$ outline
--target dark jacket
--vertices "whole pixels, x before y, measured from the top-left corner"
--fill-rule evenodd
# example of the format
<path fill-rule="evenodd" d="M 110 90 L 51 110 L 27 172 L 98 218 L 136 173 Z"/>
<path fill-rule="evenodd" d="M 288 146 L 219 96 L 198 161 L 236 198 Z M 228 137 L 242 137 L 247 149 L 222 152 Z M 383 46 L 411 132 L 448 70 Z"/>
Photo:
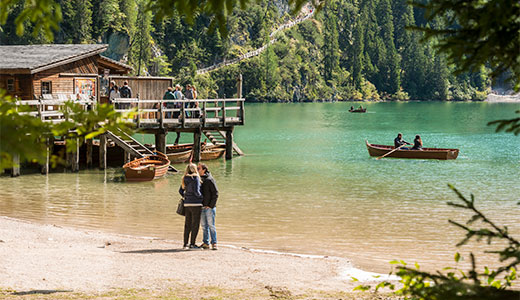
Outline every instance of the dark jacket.
<path fill-rule="evenodd" d="M 397 148 L 405 144 L 411 144 L 407 142 L 402 139 L 403 138 L 399 139 L 397 136 L 394 140 L 394 144 L 395 148 Z"/>
<path fill-rule="evenodd" d="M 212 208 L 216 207 L 216 203 L 218 199 L 218 194 L 219 196 L 218 189 L 216 183 L 214 179 L 209 171 L 208 171 L 203 175 L 201 177 L 203 181 L 201 191 L 202 189 L 203 201 L 203 206 L 207 206 L 211 208 Z"/>
<path fill-rule="evenodd" d="M 120 89 L 119 91 L 121 96 L 121 98 L 132 98 L 132 93 L 131 88 L 127 85 L 123 85 Z"/>
<path fill-rule="evenodd" d="M 182 188 L 182 184 L 179 189 L 179 193 L 184 197 L 184 206 L 202 206 L 202 200 L 203 200 L 201 192 L 201 185 L 197 177 L 184 176 L 185 189 Z"/>

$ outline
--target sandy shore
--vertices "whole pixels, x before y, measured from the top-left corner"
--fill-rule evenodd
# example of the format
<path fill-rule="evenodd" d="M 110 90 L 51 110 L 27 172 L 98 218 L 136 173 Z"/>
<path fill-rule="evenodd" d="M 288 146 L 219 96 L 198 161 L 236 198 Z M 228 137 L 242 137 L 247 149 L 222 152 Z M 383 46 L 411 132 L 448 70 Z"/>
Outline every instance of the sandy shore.
<path fill-rule="evenodd" d="M 37 224 L 0 216 L 0 289 L 21 292 L 42 291 L 61 291 L 91 294 L 105 293 L 119 289 L 142 289 L 157 291 L 188 288 L 193 290 L 208 287 L 230 290 L 246 290 L 257 298 L 269 298 L 273 291 L 280 291 L 294 295 L 320 292 L 350 292 L 358 283 L 351 282 L 350 275 L 362 278 L 367 275 L 353 268 L 347 259 L 321 256 L 301 256 L 288 254 L 260 252 L 228 246 L 221 245 L 218 251 L 204 250 L 182 251 L 180 241 L 165 240 L 109 234 L 101 232 Z"/>

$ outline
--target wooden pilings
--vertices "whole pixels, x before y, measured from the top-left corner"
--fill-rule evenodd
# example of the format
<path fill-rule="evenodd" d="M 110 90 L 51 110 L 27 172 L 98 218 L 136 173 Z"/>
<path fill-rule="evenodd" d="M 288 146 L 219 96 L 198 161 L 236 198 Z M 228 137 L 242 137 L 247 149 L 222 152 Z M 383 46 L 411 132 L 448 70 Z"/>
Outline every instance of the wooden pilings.
<path fill-rule="evenodd" d="M 107 165 L 107 160 L 106 162 L 107 155 L 106 157 L 107 147 L 107 138 L 105 134 L 103 134 L 99 136 L 100 143 L 99 144 L 99 168 L 102 169 L 106 169 Z"/>
<path fill-rule="evenodd" d="M 166 154 L 166 138 L 167 132 L 165 131 L 161 131 L 155 134 L 155 139 L 156 151 Z"/>
<path fill-rule="evenodd" d="M 41 174 L 44 175 L 48 175 L 50 168 L 50 158 L 53 152 L 54 141 L 54 137 L 49 137 L 51 138 L 47 138 L 46 145 L 46 160 L 41 166 Z"/>
<path fill-rule="evenodd" d="M 91 139 L 87 139 L 86 142 L 86 162 L 87 168 L 92 168 L 93 164 L 93 140 Z"/>
<path fill-rule="evenodd" d="M 79 146 L 79 139 L 75 138 L 75 147 L 74 151 L 70 152 L 68 150 L 70 149 L 67 149 L 66 158 L 67 156 L 67 164 L 71 171 L 74 172 L 78 172 L 79 170 L 79 155 L 80 151 Z"/>
<path fill-rule="evenodd" d="M 199 127 L 199 130 L 195 131 L 194 134 L 193 157 L 192 160 L 194 162 L 199 162 L 201 157 L 201 137 L 202 133 Z"/>
<path fill-rule="evenodd" d="M 226 130 L 226 141 L 225 148 L 226 146 L 225 158 L 228 159 L 232 159 L 233 157 L 233 128 Z"/>
<path fill-rule="evenodd" d="M 19 154 L 13 154 L 12 159 L 13 166 L 12 167 L 11 177 L 15 177 L 20 176 L 20 158 Z"/>

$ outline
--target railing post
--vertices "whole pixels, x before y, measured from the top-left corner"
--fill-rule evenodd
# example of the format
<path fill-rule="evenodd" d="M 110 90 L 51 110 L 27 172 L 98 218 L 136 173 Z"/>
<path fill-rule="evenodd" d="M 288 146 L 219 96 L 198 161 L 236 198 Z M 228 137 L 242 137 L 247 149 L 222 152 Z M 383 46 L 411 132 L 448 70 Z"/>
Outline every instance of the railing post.
<path fill-rule="evenodd" d="M 185 128 L 185 123 L 186 119 L 184 103 L 185 102 L 181 102 L 181 120 L 182 128 Z"/>
<path fill-rule="evenodd" d="M 140 115 L 140 111 L 139 106 L 140 108 L 139 94 L 137 94 L 137 116 L 136 121 L 137 125 L 137 129 L 139 129 L 140 125 L 140 120 L 141 116 Z"/>
<path fill-rule="evenodd" d="M 39 98 L 38 111 L 38 115 L 43 122 L 44 118 L 42 111 L 43 109 L 42 99 L 40 98 Z"/>
<path fill-rule="evenodd" d="M 225 128 L 226 125 L 226 114 L 225 105 L 226 101 L 224 100 L 223 99 L 221 108 L 222 112 L 222 123 Z"/>
<path fill-rule="evenodd" d="M 162 130 L 164 128 L 164 124 L 163 111 L 163 102 L 161 99 L 159 102 L 159 126 Z"/>
<path fill-rule="evenodd" d="M 245 117 L 244 119 L 245 113 L 245 106 L 244 102 L 246 101 L 242 100 L 240 102 L 240 110 L 239 108 L 240 119 L 239 121 L 241 125 L 244 125 L 245 123 Z"/>
<path fill-rule="evenodd" d="M 202 119 L 203 127 L 206 127 L 206 113 L 207 115 L 206 107 L 206 103 L 208 102 L 204 101 L 203 104 Z"/>

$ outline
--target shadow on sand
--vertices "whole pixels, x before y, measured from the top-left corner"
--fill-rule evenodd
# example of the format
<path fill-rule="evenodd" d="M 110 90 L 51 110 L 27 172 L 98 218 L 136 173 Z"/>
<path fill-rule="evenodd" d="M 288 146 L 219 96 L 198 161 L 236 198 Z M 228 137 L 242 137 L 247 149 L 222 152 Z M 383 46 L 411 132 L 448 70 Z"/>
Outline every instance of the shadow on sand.
<path fill-rule="evenodd" d="M 147 249 L 145 250 L 138 250 L 126 251 L 122 251 L 119 253 L 138 254 L 144 254 L 163 253 L 170 253 L 185 252 L 189 252 L 189 250 L 177 249 Z"/>
<path fill-rule="evenodd" d="M 57 293 L 63 293 L 72 292 L 72 290 L 33 290 L 31 291 L 25 291 L 17 292 L 13 292 L 12 295 L 21 295 L 19 296 L 28 295 L 33 295 L 40 294 L 47 295 Z"/>

